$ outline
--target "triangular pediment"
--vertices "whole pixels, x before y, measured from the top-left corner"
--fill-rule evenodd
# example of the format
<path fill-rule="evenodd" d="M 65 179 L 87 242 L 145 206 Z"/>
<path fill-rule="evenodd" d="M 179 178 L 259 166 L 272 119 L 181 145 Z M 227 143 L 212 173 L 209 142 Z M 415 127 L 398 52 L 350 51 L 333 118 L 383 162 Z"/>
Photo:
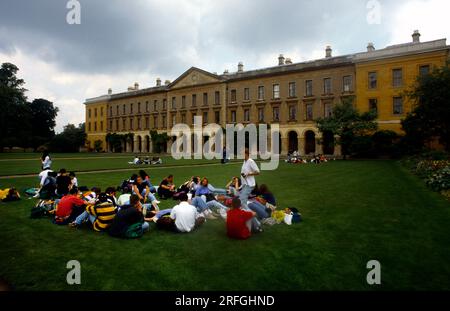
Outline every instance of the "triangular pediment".
<path fill-rule="evenodd" d="M 192 67 L 184 73 L 178 78 L 169 85 L 170 89 L 180 88 L 194 86 L 207 84 L 216 83 L 221 81 L 220 77 L 216 75 L 195 67 Z"/>

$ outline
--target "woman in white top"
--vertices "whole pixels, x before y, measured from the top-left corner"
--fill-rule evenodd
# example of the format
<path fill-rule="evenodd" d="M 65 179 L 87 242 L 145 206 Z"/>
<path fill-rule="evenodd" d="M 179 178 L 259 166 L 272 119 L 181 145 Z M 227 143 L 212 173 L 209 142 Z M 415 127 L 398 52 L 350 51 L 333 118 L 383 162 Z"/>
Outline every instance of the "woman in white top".
<path fill-rule="evenodd" d="M 42 170 L 47 170 L 51 169 L 52 161 L 49 155 L 49 153 L 48 151 L 44 151 L 42 156 L 41 158 Z"/>

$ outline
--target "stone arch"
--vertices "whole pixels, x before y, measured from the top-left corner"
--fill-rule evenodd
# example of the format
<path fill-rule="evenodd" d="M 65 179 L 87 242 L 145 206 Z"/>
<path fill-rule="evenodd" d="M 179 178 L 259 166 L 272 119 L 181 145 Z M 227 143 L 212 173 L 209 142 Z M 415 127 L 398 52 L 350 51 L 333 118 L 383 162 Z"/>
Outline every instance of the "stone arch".
<path fill-rule="evenodd" d="M 299 149 L 298 138 L 299 136 L 297 131 L 296 130 L 292 130 L 288 132 L 288 152 L 292 152 L 300 150 Z"/>
<path fill-rule="evenodd" d="M 323 133 L 322 142 L 323 153 L 326 155 L 334 155 L 335 151 L 335 137 L 333 133 L 329 131 Z"/>
<path fill-rule="evenodd" d="M 316 132 L 312 130 L 306 130 L 304 133 L 305 144 L 304 149 L 305 155 L 315 154 L 316 152 Z"/>

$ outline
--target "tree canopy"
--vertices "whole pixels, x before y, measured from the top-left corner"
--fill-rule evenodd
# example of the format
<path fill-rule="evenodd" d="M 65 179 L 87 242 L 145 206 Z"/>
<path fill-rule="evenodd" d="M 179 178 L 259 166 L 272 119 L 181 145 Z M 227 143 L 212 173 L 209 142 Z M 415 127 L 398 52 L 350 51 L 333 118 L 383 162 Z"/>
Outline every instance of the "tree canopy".
<path fill-rule="evenodd" d="M 450 63 L 449 65 L 436 69 L 430 74 L 419 77 L 415 86 L 405 94 L 414 102 L 413 109 L 402 122 L 403 129 L 406 133 L 405 139 L 410 146 L 421 150 L 426 142 L 438 138 L 441 144 L 450 152 Z"/>
<path fill-rule="evenodd" d="M 319 130 L 323 133 L 329 132 L 339 137 L 335 141 L 335 143 L 341 145 L 342 149 L 342 153 L 344 157 L 352 153 L 352 148 L 357 138 L 377 130 L 378 126 L 376 122 L 377 115 L 376 112 L 372 111 L 361 113 L 353 106 L 354 97 L 351 97 L 336 105 L 333 110 L 331 116 L 324 118 L 320 118 L 316 120 Z"/>

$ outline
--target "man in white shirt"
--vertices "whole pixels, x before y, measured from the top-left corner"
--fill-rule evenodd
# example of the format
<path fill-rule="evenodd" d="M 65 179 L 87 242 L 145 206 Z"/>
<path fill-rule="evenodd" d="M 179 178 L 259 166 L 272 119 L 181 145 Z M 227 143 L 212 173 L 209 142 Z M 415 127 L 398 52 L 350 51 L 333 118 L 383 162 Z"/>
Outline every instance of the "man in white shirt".
<path fill-rule="evenodd" d="M 255 188 L 256 184 L 255 176 L 257 176 L 261 173 L 255 161 L 250 158 L 250 154 L 249 149 L 245 149 L 245 159 L 241 171 L 241 176 L 242 188 L 240 192 L 240 198 L 243 206 L 246 206 L 249 196 Z"/>
<path fill-rule="evenodd" d="M 46 169 L 39 173 L 40 184 L 41 188 L 43 186 L 45 181 L 48 176 L 48 173 L 53 171 L 50 169 Z"/>
<path fill-rule="evenodd" d="M 198 213 L 196 208 L 188 203 L 188 198 L 187 194 L 183 193 L 179 195 L 180 204 L 174 207 L 171 212 L 170 217 L 175 221 L 175 225 L 178 231 L 184 233 L 188 233 L 194 230 L 197 224 Z"/>

